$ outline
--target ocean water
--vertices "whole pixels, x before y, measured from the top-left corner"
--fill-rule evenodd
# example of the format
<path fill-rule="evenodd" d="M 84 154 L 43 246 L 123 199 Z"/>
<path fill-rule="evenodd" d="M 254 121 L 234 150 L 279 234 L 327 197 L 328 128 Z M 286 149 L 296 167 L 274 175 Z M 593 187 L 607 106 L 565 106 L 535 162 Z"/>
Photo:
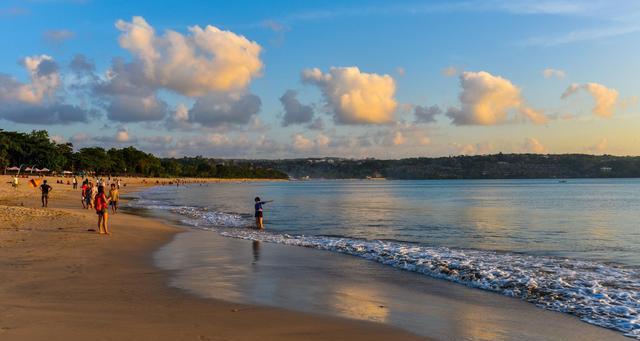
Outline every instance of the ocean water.
<path fill-rule="evenodd" d="M 562 182 L 554 180 L 364 181 L 318 181 L 220 184 L 156 187 L 141 193 L 131 206 L 171 215 L 186 226 L 208 230 L 227 237 L 311 248 L 356 256 L 396 268 L 522 299 L 543 308 L 572 314 L 588 323 L 620 331 L 626 335 L 640 339 L 640 226 L 640 180 L 591 179 Z M 275 201 L 265 205 L 266 231 L 253 231 L 253 197 Z"/>

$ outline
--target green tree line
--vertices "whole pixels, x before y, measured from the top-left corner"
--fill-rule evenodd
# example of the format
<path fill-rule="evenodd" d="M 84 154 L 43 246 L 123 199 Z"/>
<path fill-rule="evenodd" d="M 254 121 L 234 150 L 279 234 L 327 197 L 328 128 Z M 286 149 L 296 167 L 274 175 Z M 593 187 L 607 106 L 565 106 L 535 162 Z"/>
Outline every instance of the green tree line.
<path fill-rule="evenodd" d="M 182 158 L 158 158 L 152 154 L 141 151 L 133 147 L 104 149 L 99 147 L 89 147 L 74 151 L 72 143 L 57 143 L 52 141 L 47 131 L 43 130 L 28 133 L 4 131 L 0 128 L 0 165 L 1 169 L 12 166 L 33 166 L 39 168 L 47 168 L 53 171 L 94 172 L 105 175 L 124 175 L 158 177 L 202 177 L 225 178 L 288 178 L 285 173 L 270 168 L 256 167 L 245 163 L 237 164 L 233 162 L 200 157 Z"/>

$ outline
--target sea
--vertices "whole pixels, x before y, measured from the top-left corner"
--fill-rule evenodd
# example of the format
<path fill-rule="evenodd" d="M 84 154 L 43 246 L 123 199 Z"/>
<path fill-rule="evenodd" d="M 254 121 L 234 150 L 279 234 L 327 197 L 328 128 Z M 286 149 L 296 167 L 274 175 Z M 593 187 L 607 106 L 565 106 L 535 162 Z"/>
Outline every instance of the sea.
<path fill-rule="evenodd" d="M 543 309 L 570 314 L 589 324 L 612 329 L 632 338 L 640 339 L 640 179 L 537 179 L 533 180 L 323 180 L 268 182 L 233 182 L 154 187 L 137 194 L 128 207 L 172 219 L 185 228 L 211 232 L 223 237 L 285 246 L 310 248 L 331 254 L 342 254 L 379 264 L 392 271 L 402 271 L 519 299 Z M 265 231 L 254 230 L 253 206 L 255 196 L 272 201 L 264 205 Z"/>

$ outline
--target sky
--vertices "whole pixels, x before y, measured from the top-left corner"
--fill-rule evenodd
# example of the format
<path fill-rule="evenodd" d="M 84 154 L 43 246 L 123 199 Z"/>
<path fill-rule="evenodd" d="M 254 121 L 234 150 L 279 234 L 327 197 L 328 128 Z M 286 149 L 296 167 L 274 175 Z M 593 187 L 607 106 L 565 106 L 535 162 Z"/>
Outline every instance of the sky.
<path fill-rule="evenodd" d="M 602 1 L 528 1 L 197 1 L 1 0 L 0 5 L 0 129 L 15 131 L 47 130 L 56 142 L 72 142 L 75 148 L 98 146 L 106 148 L 132 146 L 160 156 L 200 156 L 225 158 L 372 157 L 383 159 L 502 153 L 572 153 L 640 155 L 640 2 L 634 0 Z"/>

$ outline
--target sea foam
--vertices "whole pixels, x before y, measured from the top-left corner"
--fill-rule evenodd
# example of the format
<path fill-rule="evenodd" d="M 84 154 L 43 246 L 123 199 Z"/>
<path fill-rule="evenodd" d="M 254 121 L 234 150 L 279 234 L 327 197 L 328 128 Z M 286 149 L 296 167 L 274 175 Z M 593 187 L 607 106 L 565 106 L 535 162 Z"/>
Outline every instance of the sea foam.
<path fill-rule="evenodd" d="M 589 323 L 623 332 L 628 336 L 640 339 L 640 269 L 615 265 L 562 258 L 544 257 L 491 251 L 427 246 L 419 244 L 397 241 L 356 239 L 347 237 L 294 235 L 248 229 L 253 224 L 251 215 L 211 211 L 206 208 L 164 205 L 158 202 L 133 202 L 134 206 L 168 210 L 184 218 L 182 222 L 187 225 L 219 232 L 222 236 L 319 249 L 356 256 L 396 268 L 419 273 L 433 277 L 522 299 L 547 309 L 572 314 Z"/>

